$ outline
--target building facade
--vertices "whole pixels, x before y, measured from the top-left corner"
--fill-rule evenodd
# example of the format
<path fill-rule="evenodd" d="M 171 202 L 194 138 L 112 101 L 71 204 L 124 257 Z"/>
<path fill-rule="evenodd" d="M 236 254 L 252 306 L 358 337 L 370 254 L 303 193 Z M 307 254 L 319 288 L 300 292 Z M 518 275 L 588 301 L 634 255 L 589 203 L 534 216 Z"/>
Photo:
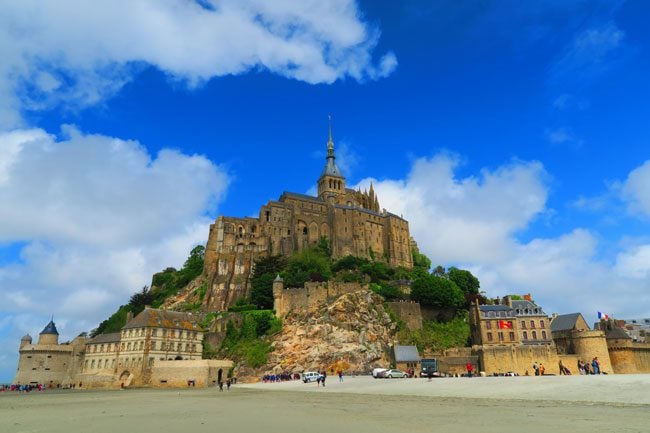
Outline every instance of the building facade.
<path fill-rule="evenodd" d="M 38 344 L 32 345 L 30 336 L 25 336 L 21 341 L 19 367 L 14 383 L 20 384 L 37 383 L 54 386 L 105 387 L 134 386 L 176 386 L 187 383 L 200 386 L 207 386 L 217 383 L 233 365 L 229 360 L 202 360 L 204 332 L 198 322 L 198 317 L 187 313 L 147 308 L 134 318 L 130 317 L 120 332 L 99 335 L 90 340 L 80 336 L 71 343 L 58 344 L 58 333 L 53 322 L 49 323 L 40 335 Z"/>
<path fill-rule="evenodd" d="M 59 334 L 52 319 L 39 335 L 39 341 L 33 345 L 31 335 L 26 335 L 21 339 L 19 351 L 19 360 L 17 372 L 13 383 L 20 384 L 42 384 L 49 387 L 67 386 L 73 383 L 75 377 L 81 370 L 86 337 L 82 336 L 75 338 L 72 342 L 59 344 Z"/>
<path fill-rule="evenodd" d="M 211 225 L 205 255 L 204 273 L 210 280 L 209 290 L 204 299 L 204 306 L 210 310 L 226 310 L 237 298 L 248 296 L 249 280 L 254 259 L 266 255 L 289 255 L 315 244 L 323 237 L 328 240 L 334 259 L 351 255 L 385 262 L 395 267 L 412 268 L 411 240 L 408 222 L 401 217 L 380 208 L 379 200 L 372 185 L 368 191 L 364 191 L 347 188 L 345 178 L 335 162 L 335 152 L 330 127 L 325 165 L 317 181 L 317 195 L 313 196 L 285 191 L 279 199 L 270 201 L 260 208 L 259 217 L 238 218 L 221 216 Z"/>

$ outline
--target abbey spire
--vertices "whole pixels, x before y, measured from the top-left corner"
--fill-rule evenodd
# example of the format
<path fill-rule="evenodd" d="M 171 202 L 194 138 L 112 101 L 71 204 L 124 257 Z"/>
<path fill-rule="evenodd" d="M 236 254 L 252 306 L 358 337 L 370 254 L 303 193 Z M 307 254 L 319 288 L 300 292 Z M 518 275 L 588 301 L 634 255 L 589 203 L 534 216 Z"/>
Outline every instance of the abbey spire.
<path fill-rule="evenodd" d="M 345 193 L 345 178 L 336 164 L 335 159 L 334 141 L 332 137 L 331 116 L 328 116 L 329 121 L 328 128 L 328 137 L 326 163 L 318 181 L 318 195 L 322 200 L 335 201 L 335 197 Z"/>

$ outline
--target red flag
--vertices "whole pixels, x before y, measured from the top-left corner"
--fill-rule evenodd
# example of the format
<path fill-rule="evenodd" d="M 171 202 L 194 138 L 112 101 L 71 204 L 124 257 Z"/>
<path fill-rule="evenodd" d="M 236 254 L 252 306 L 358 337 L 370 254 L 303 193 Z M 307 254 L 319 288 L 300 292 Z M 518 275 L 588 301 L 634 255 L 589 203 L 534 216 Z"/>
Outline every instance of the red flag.
<path fill-rule="evenodd" d="M 510 322 L 503 320 L 499 320 L 499 328 L 502 329 L 511 329 L 512 327 L 512 325 L 510 323 Z"/>

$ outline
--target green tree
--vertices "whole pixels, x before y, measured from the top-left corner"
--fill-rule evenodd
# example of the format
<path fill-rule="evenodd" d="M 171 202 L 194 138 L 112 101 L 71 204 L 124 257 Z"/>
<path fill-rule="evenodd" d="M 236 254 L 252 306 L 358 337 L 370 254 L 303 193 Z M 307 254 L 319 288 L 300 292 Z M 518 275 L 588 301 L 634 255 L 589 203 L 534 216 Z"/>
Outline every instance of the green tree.
<path fill-rule="evenodd" d="M 446 271 L 444 267 L 440 265 L 437 265 L 432 272 L 433 275 L 440 277 L 444 277 L 447 275 Z"/>
<path fill-rule="evenodd" d="M 422 254 L 416 249 L 414 248 L 412 252 L 413 265 L 417 268 L 422 268 L 427 270 L 427 273 L 431 267 L 431 261 L 426 255 Z"/>
<path fill-rule="evenodd" d="M 154 299 L 153 295 L 149 289 L 149 287 L 145 285 L 140 292 L 138 292 L 131 296 L 129 303 L 131 310 L 135 316 L 144 310 L 145 306 L 151 305 Z"/>
<path fill-rule="evenodd" d="M 288 263 L 284 276 L 285 287 L 302 287 L 305 282 L 310 281 L 327 281 L 331 276 L 331 267 L 329 258 L 325 256 L 320 252 L 313 248 L 308 248 L 297 253 L 290 257 Z"/>
<path fill-rule="evenodd" d="M 480 283 L 478 279 L 470 272 L 466 270 L 462 270 L 454 267 L 451 267 L 448 272 L 448 278 L 452 281 L 466 294 L 470 295 L 479 293 Z"/>
<path fill-rule="evenodd" d="M 461 308 L 465 302 L 465 298 L 462 291 L 453 281 L 432 275 L 416 277 L 411 288 L 411 298 L 425 306 L 448 308 Z"/>
<path fill-rule="evenodd" d="M 251 278 L 251 303 L 255 305 L 260 309 L 273 309 L 273 291 L 272 293 L 273 282 L 277 274 L 281 273 L 287 268 L 287 261 L 286 257 L 277 255 L 278 256 L 270 256 L 256 259 L 253 274 Z"/>

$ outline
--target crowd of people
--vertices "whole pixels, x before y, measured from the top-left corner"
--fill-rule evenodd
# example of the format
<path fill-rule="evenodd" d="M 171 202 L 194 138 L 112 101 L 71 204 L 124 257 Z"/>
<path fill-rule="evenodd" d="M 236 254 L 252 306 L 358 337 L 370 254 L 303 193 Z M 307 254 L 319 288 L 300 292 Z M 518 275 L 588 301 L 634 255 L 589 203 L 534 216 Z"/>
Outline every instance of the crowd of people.
<path fill-rule="evenodd" d="M 23 385 L 15 384 L 8 385 L 0 385 L 0 392 L 9 392 L 13 391 L 20 392 L 43 391 L 47 388 L 45 384 L 27 384 Z"/>
<path fill-rule="evenodd" d="M 270 383 L 287 381 L 296 380 L 300 380 L 301 378 L 300 373 L 295 373 L 284 372 L 277 374 L 267 374 L 263 375 L 262 380 L 265 383 Z"/>

